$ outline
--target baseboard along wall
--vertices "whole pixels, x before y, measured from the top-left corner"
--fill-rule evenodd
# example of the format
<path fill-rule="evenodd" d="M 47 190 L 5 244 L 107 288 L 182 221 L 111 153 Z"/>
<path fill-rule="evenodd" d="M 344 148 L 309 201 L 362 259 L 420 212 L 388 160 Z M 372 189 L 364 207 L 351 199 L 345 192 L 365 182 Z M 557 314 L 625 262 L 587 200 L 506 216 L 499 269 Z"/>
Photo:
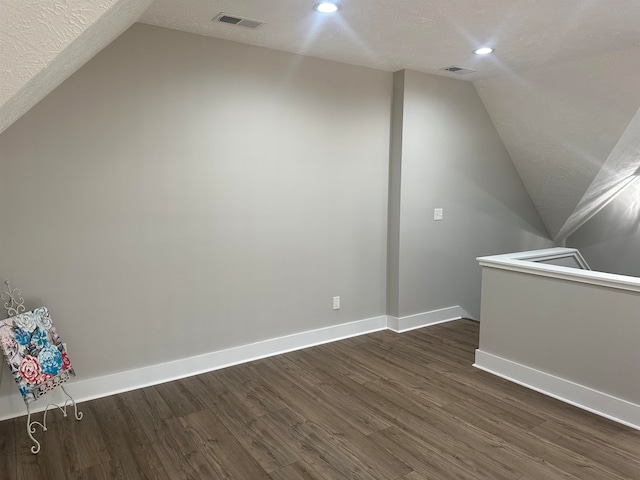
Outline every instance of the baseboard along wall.
<path fill-rule="evenodd" d="M 415 329 L 459 319 L 462 318 L 472 318 L 464 309 L 459 306 L 453 306 L 446 308 L 440 309 L 397 318 L 399 317 L 388 316 L 387 328 L 397 333 L 403 333 Z"/>
<path fill-rule="evenodd" d="M 69 383 L 68 389 L 78 403 L 184 378 L 271 356 L 387 329 L 398 333 L 463 318 L 471 318 L 465 310 L 458 306 L 446 308 L 398 318 L 385 315 L 328 327 L 298 333 L 201 355 L 103 376 L 86 379 L 77 379 Z M 640 406 L 615 397 L 476 349 L 476 367 L 557 399 L 631 427 L 640 430 Z M 26 409 L 22 398 L 16 390 L 15 394 L 0 396 L 0 421 L 25 415 Z M 53 392 L 31 405 L 32 413 L 42 411 L 46 408 L 46 404 L 64 401 L 59 392 Z M 13 383 L 9 374 L 5 372 L 4 381 Z"/>
<path fill-rule="evenodd" d="M 478 368 L 554 398 L 633 428 L 640 430 L 640 406 L 622 399 L 613 396 L 550 374 L 477 349 L 474 366 Z"/>
<path fill-rule="evenodd" d="M 271 356 L 387 329 L 399 333 L 433 324 L 470 317 L 460 306 L 452 307 L 399 318 L 384 315 L 338 325 L 302 332 L 196 356 L 108 375 L 85 379 L 75 379 L 68 384 L 68 390 L 78 403 L 184 378 Z M 22 398 L 16 388 L 15 394 L 0 396 L 0 421 L 25 415 L 26 409 Z M 32 413 L 45 410 L 47 403 L 65 402 L 61 392 L 55 391 L 31 404 Z M 8 370 L 4 376 L 4 382 L 13 382 Z"/>

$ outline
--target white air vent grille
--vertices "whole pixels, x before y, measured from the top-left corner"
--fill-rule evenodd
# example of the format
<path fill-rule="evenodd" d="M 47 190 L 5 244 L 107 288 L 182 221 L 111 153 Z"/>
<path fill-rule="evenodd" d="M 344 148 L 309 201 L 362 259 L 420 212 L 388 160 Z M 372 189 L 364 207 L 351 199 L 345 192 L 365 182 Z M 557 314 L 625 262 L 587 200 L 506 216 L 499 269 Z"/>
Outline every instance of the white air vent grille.
<path fill-rule="evenodd" d="M 474 70 L 454 65 L 444 68 L 442 68 L 441 71 L 445 71 L 450 73 L 454 73 L 460 75 L 464 75 L 477 72 Z"/>
<path fill-rule="evenodd" d="M 255 20 L 236 16 L 224 13 L 220 13 L 220 14 L 213 18 L 212 21 L 224 23 L 232 25 L 236 25 L 244 27 L 254 29 L 258 29 L 265 23 L 260 21 Z"/>

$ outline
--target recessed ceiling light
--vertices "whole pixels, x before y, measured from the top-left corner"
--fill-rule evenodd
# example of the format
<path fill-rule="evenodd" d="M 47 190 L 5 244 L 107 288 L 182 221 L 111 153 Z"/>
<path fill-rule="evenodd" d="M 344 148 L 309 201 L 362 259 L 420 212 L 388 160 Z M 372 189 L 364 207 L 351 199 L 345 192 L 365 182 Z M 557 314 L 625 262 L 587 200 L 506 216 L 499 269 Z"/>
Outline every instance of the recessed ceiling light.
<path fill-rule="evenodd" d="M 471 52 L 477 55 L 485 55 L 494 52 L 494 49 L 490 47 L 483 47 L 476 49 Z"/>
<path fill-rule="evenodd" d="M 315 4 L 313 8 L 317 11 L 321 13 L 333 13 L 337 12 L 340 8 L 340 5 L 336 3 L 328 2 L 320 2 L 322 3 Z"/>

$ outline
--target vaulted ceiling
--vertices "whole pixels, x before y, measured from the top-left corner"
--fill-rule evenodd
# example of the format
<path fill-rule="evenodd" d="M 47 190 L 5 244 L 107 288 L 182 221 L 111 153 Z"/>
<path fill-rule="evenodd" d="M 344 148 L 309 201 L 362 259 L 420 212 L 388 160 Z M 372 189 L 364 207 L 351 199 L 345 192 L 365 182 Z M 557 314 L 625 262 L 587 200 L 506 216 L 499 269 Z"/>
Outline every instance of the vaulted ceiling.
<path fill-rule="evenodd" d="M 552 238 L 562 241 L 603 205 L 640 168 L 640 2 L 634 0 L 459 0 L 448 2 L 437 0 L 341 0 L 342 9 L 333 16 L 312 11 L 315 0 L 125 0 L 76 1 L 0 0 L 0 58 L 0 133 L 135 21 L 306 55 L 390 71 L 408 69 L 473 81 L 518 171 Z M 264 22 L 263 27 L 253 29 L 210 21 L 221 12 Z M 485 57 L 474 56 L 470 50 L 483 45 L 495 47 L 495 53 Z M 476 71 L 462 76 L 440 70 L 453 64 Z"/>
<path fill-rule="evenodd" d="M 520 175 L 552 238 L 562 241 L 606 203 L 607 199 L 636 172 L 640 164 L 640 114 L 636 115 L 640 106 L 640 47 L 636 47 L 528 70 L 477 81 L 475 85 Z"/>
<path fill-rule="evenodd" d="M 4 130 L 101 50 L 132 25 L 153 1 L 151 0 L 97 0 L 92 2 L 67 0 L 0 0 L 0 133 Z"/>

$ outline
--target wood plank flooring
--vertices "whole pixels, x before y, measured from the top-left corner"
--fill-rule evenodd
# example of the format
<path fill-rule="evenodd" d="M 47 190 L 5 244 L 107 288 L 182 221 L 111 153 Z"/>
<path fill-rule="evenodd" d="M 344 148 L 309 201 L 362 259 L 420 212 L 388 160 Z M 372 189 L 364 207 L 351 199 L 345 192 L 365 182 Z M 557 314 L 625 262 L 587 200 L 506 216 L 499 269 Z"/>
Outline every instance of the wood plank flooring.
<path fill-rule="evenodd" d="M 80 404 L 85 418 L 80 422 L 63 418 L 55 411 L 50 417 L 50 431 L 36 433 L 42 441 L 42 453 L 31 455 L 23 418 L 0 422 L 0 478 L 10 480 L 113 479 L 366 480 L 467 479 L 471 480 L 640 479 L 640 431 L 633 430 L 508 382 L 472 367 L 479 325 L 466 319 L 399 334 L 384 331 L 257 361 L 190 378 Z"/>

